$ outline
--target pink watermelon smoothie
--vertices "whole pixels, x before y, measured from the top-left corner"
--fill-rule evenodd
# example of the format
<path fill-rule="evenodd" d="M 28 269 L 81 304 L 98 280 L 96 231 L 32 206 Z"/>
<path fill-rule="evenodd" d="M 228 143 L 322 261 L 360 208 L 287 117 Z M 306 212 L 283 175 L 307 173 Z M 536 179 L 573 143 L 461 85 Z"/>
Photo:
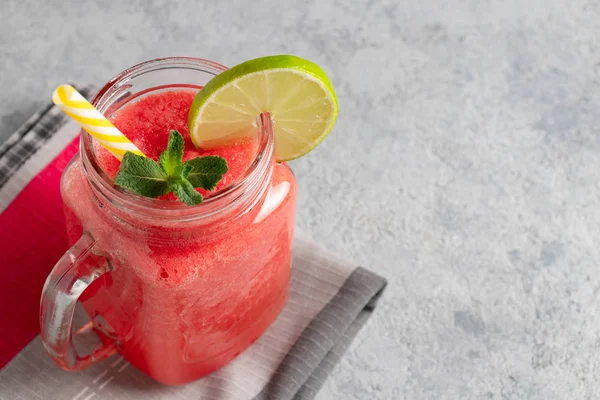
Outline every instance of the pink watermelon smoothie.
<path fill-rule="evenodd" d="M 114 125 L 124 134 L 148 157 L 158 160 L 160 153 L 166 149 L 170 129 L 174 129 L 181 133 L 185 141 L 184 161 L 200 156 L 214 155 L 223 157 L 227 162 L 229 169 L 214 191 L 220 190 L 244 174 L 254 159 L 257 149 L 256 141 L 251 139 L 206 151 L 196 149 L 191 140 L 187 120 L 187 116 L 196 91 L 192 90 L 177 90 L 164 92 L 148 96 L 134 103 L 119 111 L 110 118 Z M 111 178 L 115 176 L 120 166 L 120 162 L 95 141 L 95 151 L 101 165 Z M 173 194 L 163 197 L 167 199 L 177 199 Z M 206 195 L 206 191 L 197 189 L 201 194 Z"/>
<path fill-rule="evenodd" d="M 80 158 L 76 158 L 65 171 L 61 186 L 65 207 L 69 239 L 73 243 L 85 232 L 92 236 L 112 267 L 112 272 L 104 275 L 91 285 L 80 299 L 106 341 L 116 341 L 120 353 L 132 364 L 158 381 L 167 384 L 182 384 L 199 378 L 225 365 L 255 341 L 274 320 L 284 306 L 288 294 L 296 194 L 295 178 L 287 165 L 275 163 L 272 159 L 261 190 L 257 190 L 253 202 L 236 206 L 201 220 L 154 220 L 139 216 L 134 212 L 124 213 L 109 203 L 99 206 L 82 167 Z M 258 152 L 257 140 L 249 139 L 208 151 L 195 149 L 189 137 L 187 115 L 195 92 L 190 90 L 170 90 L 148 95 L 123 107 L 111 116 L 113 123 L 149 157 L 156 159 L 166 147 L 170 128 L 178 130 L 185 139 L 185 160 L 201 155 L 217 155 L 227 159 L 229 170 L 216 189 L 221 190 L 243 175 L 252 163 Z M 95 145 L 96 158 L 109 177 L 115 177 L 120 162 L 101 147 Z M 177 201 L 172 195 L 164 198 Z"/>

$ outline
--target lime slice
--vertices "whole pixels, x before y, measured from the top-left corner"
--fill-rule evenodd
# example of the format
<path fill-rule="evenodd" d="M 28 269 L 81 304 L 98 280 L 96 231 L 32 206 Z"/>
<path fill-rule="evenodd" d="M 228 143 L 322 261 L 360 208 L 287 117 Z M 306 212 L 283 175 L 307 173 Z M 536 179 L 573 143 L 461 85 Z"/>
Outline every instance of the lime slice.
<path fill-rule="evenodd" d="M 188 119 L 192 141 L 199 148 L 209 148 L 229 143 L 238 139 L 249 135 L 256 131 L 256 117 L 263 112 L 269 112 L 273 122 L 275 141 L 275 156 L 277 161 L 287 161 L 300 157 L 315 148 L 327 135 L 333 126 L 338 112 L 337 98 L 330 81 L 322 69 L 310 61 L 292 55 L 278 55 L 254 59 L 240 64 L 216 76 L 198 92 L 191 107 Z"/>

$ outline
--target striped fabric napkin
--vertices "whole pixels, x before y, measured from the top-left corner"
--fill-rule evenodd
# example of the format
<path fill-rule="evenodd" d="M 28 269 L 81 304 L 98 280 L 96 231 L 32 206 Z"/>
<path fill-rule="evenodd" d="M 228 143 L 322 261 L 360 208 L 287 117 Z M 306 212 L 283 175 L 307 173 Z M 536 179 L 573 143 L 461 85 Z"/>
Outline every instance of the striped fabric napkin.
<path fill-rule="evenodd" d="M 365 269 L 344 261 L 318 246 L 299 231 L 295 238 L 291 289 L 289 301 L 279 317 L 261 338 L 231 363 L 209 376 L 185 386 L 171 387 L 158 384 L 117 355 L 80 372 L 70 373 L 62 371 L 50 361 L 39 338 L 38 316 L 39 298 L 44 281 L 54 264 L 68 247 L 64 225 L 59 183 L 62 170 L 77 151 L 79 129 L 54 106 L 48 104 L 0 146 L 0 251 L 2 262 L 0 276 L 0 399 L 65 399 L 69 400 L 112 399 L 313 399 L 333 367 L 372 312 L 386 284 L 384 279 Z M 81 88 L 82 95 L 90 96 L 90 88 Z"/>

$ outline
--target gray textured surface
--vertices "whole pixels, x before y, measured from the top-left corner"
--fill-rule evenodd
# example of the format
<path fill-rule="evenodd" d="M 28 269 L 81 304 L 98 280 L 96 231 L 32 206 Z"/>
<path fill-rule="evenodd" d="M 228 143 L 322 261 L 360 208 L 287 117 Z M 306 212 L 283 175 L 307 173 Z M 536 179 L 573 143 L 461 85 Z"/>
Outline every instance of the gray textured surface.
<path fill-rule="evenodd" d="M 319 395 L 321 399 L 589 399 L 600 397 L 600 312 L 600 251 L 596 244 L 600 229 L 600 84 L 599 51 L 600 15 L 598 3 L 567 0 L 375 1 L 363 2 L 311 0 L 149 2 L 91 1 L 40 2 L 3 0 L 0 6 L 0 136 L 5 137 L 50 96 L 52 88 L 66 81 L 99 84 L 125 67 L 150 58 L 171 55 L 201 56 L 230 65 L 260 55 L 289 52 L 317 61 L 331 74 L 339 95 L 341 114 L 334 132 L 315 152 L 292 164 L 300 183 L 298 223 L 319 241 L 388 277 L 391 283 L 377 311 Z"/>

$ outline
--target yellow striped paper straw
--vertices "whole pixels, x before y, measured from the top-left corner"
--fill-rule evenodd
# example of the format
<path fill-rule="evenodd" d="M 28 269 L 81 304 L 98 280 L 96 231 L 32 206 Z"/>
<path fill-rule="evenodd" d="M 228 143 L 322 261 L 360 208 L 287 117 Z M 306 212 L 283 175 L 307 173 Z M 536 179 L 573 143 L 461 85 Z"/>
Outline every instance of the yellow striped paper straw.
<path fill-rule="evenodd" d="M 138 148 L 89 102 L 73 87 L 69 85 L 60 85 L 53 93 L 52 98 L 54 103 L 66 114 L 76 122 L 105 148 L 114 155 L 117 159 L 121 160 L 126 151 L 145 156 Z"/>

